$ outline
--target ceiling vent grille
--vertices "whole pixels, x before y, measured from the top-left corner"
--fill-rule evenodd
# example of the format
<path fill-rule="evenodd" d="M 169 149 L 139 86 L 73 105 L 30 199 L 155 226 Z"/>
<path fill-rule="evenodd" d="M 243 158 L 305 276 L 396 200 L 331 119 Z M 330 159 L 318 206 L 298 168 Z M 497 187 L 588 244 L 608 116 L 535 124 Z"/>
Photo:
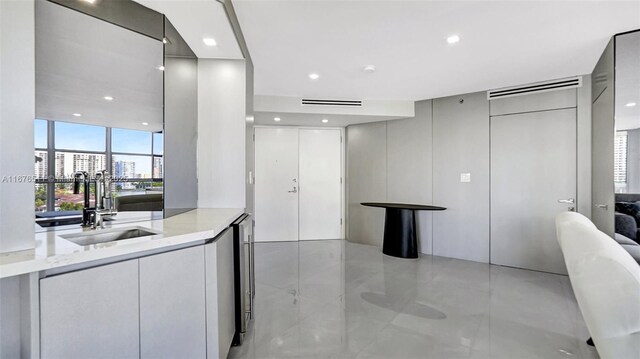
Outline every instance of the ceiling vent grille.
<path fill-rule="evenodd" d="M 505 88 L 487 91 L 487 97 L 489 100 L 503 98 L 532 94 L 574 88 L 582 87 L 582 77 L 578 76 L 578 77 L 569 78 L 538 83 L 521 86 Z"/>
<path fill-rule="evenodd" d="M 305 106 L 337 106 L 358 107 L 362 107 L 362 101 L 358 100 L 337 100 L 315 99 L 307 99 L 303 98 L 300 103 Z"/>

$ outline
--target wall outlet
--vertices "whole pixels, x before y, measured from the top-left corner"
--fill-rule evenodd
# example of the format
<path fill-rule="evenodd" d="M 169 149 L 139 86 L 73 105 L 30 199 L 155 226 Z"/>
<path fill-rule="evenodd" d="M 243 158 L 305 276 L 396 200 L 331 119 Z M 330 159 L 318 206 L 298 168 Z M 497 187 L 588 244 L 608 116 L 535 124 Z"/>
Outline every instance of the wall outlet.
<path fill-rule="evenodd" d="M 471 182 L 471 173 L 461 173 L 460 176 L 460 182 L 464 183 Z"/>

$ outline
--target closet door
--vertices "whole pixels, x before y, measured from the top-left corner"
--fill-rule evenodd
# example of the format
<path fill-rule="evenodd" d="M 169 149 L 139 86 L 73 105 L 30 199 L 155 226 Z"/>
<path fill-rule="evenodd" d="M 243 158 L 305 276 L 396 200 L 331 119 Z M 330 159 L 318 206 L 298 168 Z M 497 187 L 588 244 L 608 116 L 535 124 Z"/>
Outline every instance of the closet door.
<path fill-rule="evenodd" d="M 576 108 L 497 116 L 491 117 L 491 263 L 541 271 L 566 274 L 562 253 L 556 239 L 555 228 L 555 216 L 559 213 L 575 207 L 576 195 Z"/>
<path fill-rule="evenodd" d="M 341 131 L 336 129 L 300 129 L 299 136 L 299 171 L 300 179 L 299 212 L 300 240 L 337 239 L 342 237 L 342 205 L 341 176 L 342 160 L 341 149 Z"/>
<path fill-rule="evenodd" d="M 255 128 L 255 241 L 298 241 L 298 196 L 299 192 L 298 175 L 298 128 Z"/>

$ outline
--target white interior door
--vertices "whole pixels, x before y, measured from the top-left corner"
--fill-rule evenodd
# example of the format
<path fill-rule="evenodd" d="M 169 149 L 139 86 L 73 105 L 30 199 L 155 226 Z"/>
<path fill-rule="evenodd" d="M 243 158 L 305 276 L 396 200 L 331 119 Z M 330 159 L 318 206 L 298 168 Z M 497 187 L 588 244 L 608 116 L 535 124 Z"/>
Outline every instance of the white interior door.
<path fill-rule="evenodd" d="M 576 198 L 576 109 L 571 109 L 558 110 L 491 117 L 491 263 L 541 271 L 566 274 L 566 270 L 561 250 L 556 240 L 555 227 L 555 217 L 559 212 L 566 211 L 575 204 L 561 202 Z"/>
<path fill-rule="evenodd" d="M 298 128 L 255 128 L 255 241 L 298 241 Z"/>
<path fill-rule="evenodd" d="M 342 164 L 341 141 L 341 131 L 336 129 L 300 129 L 299 136 L 299 172 L 300 180 L 299 209 L 299 230 L 300 240 L 337 239 L 342 237 L 342 197 L 341 172 Z"/>

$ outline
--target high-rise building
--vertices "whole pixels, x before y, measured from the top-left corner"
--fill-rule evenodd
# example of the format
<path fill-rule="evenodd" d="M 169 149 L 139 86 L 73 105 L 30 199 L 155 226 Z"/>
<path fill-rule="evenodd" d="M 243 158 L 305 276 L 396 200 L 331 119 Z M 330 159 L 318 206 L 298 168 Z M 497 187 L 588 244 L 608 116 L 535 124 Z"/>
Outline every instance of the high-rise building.
<path fill-rule="evenodd" d="M 118 179 L 136 178 L 135 167 L 135 161 L 118 160 L 113 162 L 113 175 L 116 183 L 123 189 L 135 189 L 135 184 L 128 182 L 118 182 Z"/>
<path fill-rule="evenodd" d="M 153 164 L 153 178 L 162 178 L 163 176 L 163 162 L 161 157 L 154 157 Z"/>
<path fill-rule="evenodd" d="M 115 161 L 113 165 L 114 169 L 114 176 L 117 178 L 136 178 L 135 165 L 135 161 L 129 161 L 121 160 L 119 161 Z"/>
<path fill-rule="evenodd" d="M 619 183 L 627 183 L 627 132 L 620 131 L 616 133 L 614 145 L 614 182 Z"/>
<path fill-rule="evenodd" d="M 35 151 L 35 156 L 34 173 L 36 177 L 40 179 L 47 178 L 48 174 L 47 173 L 48 156 L 46 151 Z"/>

